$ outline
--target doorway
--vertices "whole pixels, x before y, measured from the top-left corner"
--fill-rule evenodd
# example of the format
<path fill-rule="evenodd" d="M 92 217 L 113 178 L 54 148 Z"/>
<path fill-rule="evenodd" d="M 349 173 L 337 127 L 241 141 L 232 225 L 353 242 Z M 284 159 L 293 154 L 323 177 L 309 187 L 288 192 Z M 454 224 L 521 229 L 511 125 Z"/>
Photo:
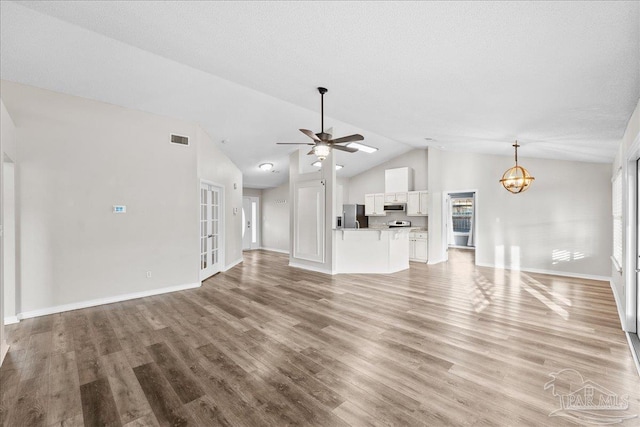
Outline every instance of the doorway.
<path fill-rule="evenodd" d="M 224 264 L 224 251 L 220 248 L 224 248 L 224 219 L 221 213 L 224 212 L 223 207 L 223 187 L 212 183 L 201 181 L 200 192 L 200 280 L 204 280 L 213 275 L 221 271 Z"/>
<path fill-rule="evenodd" d="M 243 246 L 243 250 L 247 250 L 258 249 L 260 246 L 259 238 L 260 234 L 260 225 L 259 220 L 260 216 L 259 209 L 259 197 L 251 196 L 245 196 L 243 199 L 242 218 L 243 226 L 242 234 Z"/>
<path fill-rule="evenodd" d="M 475 250 L 476 244 L 476 191 L 466 191 L 464 192 L 448 192 L 446 198 L 446 215 L 445 219 L 446 227 L 446 240 L 447 248 L 453 248 Z"/>

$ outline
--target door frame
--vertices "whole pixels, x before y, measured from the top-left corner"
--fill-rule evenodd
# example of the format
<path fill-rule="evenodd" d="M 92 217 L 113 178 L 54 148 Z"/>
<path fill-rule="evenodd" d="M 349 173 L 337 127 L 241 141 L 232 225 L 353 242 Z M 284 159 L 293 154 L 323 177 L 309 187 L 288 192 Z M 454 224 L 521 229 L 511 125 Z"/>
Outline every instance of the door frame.
<path fill-rule="evenodd" d="M 198 271 L 198 277 L 201 282 L 214 275 L 218 273 L 217 272 L 205 278 L 201 277 L 201 272 L 202 270 L 200 265 L 201 245 L 200 223 L 201 219 L 200 198 L 200 191 L 203 184 L 213 186 L 218 188 L 220 192 L 219 215 L 219 228 L 222 232 L 219 241 L 219 258 L 221 267 L 219 272 L 225 270 L 226 238 L 226 231 L 225 227 L 226 221 L 226 211 L 225 186 L 219 183 L 201 178 L 198 183 L 198 192 L 197 205 L 198 209 L 197 230 L 197 241 L 198 255 L 197 259 Z"/>
<path fill-rule="evenodd" d="M 442 249 L 444 256 L 444 262 L 448 261 L 448 243 L 447 236 L 448 232 L 447 225 L 447 220 L 448 206 L 447 199 L 451 193 L 474 193 L 474 219 L 475 223 L 473 228 L 475 233 L 474 238 L 474 248 L 475 253 L 474 260 L 474 264 L 477 265 L 481 250 L 479 242 L 481 241 L 478 224 L 479 220 L 479 189 L 463 189 L 461 190 L 444 190 L 442 193 L 441 216 L 441 232 L 442 237 L 441 239 Z"/>
<path fill-rule="evenodd" d="M 623 247 L 625 255 L 623 260 L 624 282 L 624 303 L 624 319 L 623 330 L 638 335 L 638 322 L 640 318 L 638 311 L 640 307 L 640 288 L 636 271 L 638 259 L 640 252 L 637 239 L 638 231 L 638 220 L 640 213 L 638 204 L 640 203 L 637 196 L 637 181 L 638 169 L 637 162 L 640 157 L 640 135 L 638 135 L 627 151 L 627 155 L 623 162 L 623 177 L 626 184 L 626 194 L 623 192 L 623 216 L 626 220 L 623 224 Z"/>

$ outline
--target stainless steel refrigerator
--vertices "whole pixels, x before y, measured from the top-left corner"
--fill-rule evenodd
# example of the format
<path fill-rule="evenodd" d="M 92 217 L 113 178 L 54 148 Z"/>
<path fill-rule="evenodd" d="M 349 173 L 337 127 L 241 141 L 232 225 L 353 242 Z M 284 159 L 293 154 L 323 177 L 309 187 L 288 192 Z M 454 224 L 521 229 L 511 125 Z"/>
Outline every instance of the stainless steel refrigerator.
<path fill-rule="evenodd" d="M 342 228 L 368 228 L 368 218 L 365 214 L 365 206 L 357 204 L 343 204 L 342 221 Z"/>

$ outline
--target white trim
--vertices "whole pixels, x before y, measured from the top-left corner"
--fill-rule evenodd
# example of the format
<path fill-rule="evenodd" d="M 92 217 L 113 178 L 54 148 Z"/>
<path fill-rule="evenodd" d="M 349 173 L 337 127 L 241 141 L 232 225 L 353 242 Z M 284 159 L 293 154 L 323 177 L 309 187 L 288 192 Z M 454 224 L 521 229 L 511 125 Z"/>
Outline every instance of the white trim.
<path fill-rule="evenodd" d="M 262 250 L 269 251 L 286 254 L 290 254 L 290 251 L 286 250 L 277 249 L 275 248 L 261 247 L 258 249 Z"/>
<path fill-rule="evenodd" d="M 3 362 L 5 357 L 8 352 L 10 346 L 7 344 L 5 340 L 2 340 L 0 343 L 0 366 Z"/>
<path fill-rule="evenodd" d="M 639 375 L 640 377 L 640 360 L 638 355 L 635 351 L 635 349 L 632 342 L 631 343 L 631 338 L 630 333 L 625 331 L 625 333 L 632 357 L 633 360 Z"/>
<path fill-rule="evenodd" d="M 42 316 L 64 312 L 107 304 L 146 297 L 167 293 L 197 288 L 202 284 L 198 282 L 155 289 L 151 290 L 119 295 L 91 300 L 77 302 L 19 313 L 17 317 L 21 320 L 24 319 Z"/>
<path fill-rule="evenodd" d="M 621 310 L 620 301 L 616 289 L 616 287 L 612 280 L 609 280 L 610 287 L 611 287 L 614 298 L 616 305 L 617 310 L 621 324 L 621 327 L 624 331 L 624 310 Z"/>
<path fill-rule="evenodd" d="M 290 261 L 289 263 L 289 267 L 297 268 L 312 271 L 321 273 L 329 275 L 332 275 L 337 274 L 329 270 L 313 266 L 298 264 Z"/>
<path fill-rule="evenodd" d="M 19 323 L 20 320 L 19 320 L 18 316 L 9 316 L 4 318 L 4 325 L 7 325 Z"/>
<path fill-rule="evenodd" d="M 638 192 L 637 185 L 637 163 L 640 156 L 640 132 L 626 150 L 626 161 L 621 158 L 621 166 L 623 170 L 623 190 L 622 194 L 623 204 L 621 219 L 623 228 L 622 257 L 621 286 L 625 289 L 623 302 L 625 323 L 623 328 L 625 331 L 638 333 L 638 316 L 640 316 L 638 304 L 639 292 L 638 274 L 636 270 L 639 256 L 637 238 L 638 234 L 637 223 L 638 214 L 637 209 L 638 203 L 637 196 Z"/>
<path fill-rule="evenodd" d="M 428 260 L 427 264 L 430 265 L 438 264 L 444 262 L 449 261 L 445 258 L 440 258 L 442 259 L 428 259 Z"/>
<path fill-rule="evenodd" d="M 229 265 L 225 266 L 222 271 L 225 272 L 229 270 L 234 267 L 243 262 L 243 258 L 242 257 L 237 260 L 233 262 Z"/>
<path fill-rule="evenodd" d="M 486 263 L 478 263 L 477 261 L 476 265 L 482 267 L 487 267 L 491 268 L 508 270 L 513 271 L 519 271 L 527 273 L 533 273 L 551 275 L 566 277 L 579 278 L 584 279 L 601 281 L 605 281 L 609 282 L 612 278 L 609 276 L 605 276 L 585 274 L 580 273 L 559 271 L 542 269 L 524 268 L 509 268 L 505 266 L 497 266 L 492 264 Z"/>
<path fill-rule="evenodd" d="M 613 255 L 610 257 L 613 266 L 618 273 L 622 274 L 623 272 L 622 266 L 619 265 L 619 264 Z"/>
<path fill-rule="evenodd" d="M 435 264 L 448 261 L 448 248 L 449 248 L 447 236 L 448 231 L 446 225 L 448 208 L 447 197 L 450 197 L 450 194 L 461 193 L 474 193 L 474 207 L 473 205 L 474 212 L 475 234 L 473 239 L 476 252 L 475 260 L 476 259 L 475 265 L 481 265 L 477 263 L 478 256 L 483 252 L 481 251 L 478 238 L 481 240 L 479 229 L 476 224 L 479 224 L 478 215 L 479 211 L 478 207 L 479 193 L 479 189 L 475 189 L 449 190 L 443 190 L 442 194 L 441 211 L 441 222 L 440 226 L 441 232 L 441 242 L 442 246 L 441 250 L 443 256 L 442 260 L 429 261 L 428 264 Z"/>

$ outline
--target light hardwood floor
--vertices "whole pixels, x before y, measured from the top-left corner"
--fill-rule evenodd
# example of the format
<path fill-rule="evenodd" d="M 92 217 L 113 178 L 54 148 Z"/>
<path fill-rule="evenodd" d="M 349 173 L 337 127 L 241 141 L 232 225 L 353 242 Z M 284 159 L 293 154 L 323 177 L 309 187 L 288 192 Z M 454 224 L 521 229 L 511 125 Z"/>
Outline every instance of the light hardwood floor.
<path fill-rule="evenodd" d="M 32 319 L 7 327 L 11 349 L 0 371 L 2 425 L 32 426 L 263 425 L 361 426 L 366 425 L 532 425 L 576 425 L 565 418 L 547 416 L 559 406 L 559 398 L 544 388 L 552 373 L 568 367 L 618 395 L 629 395 L 629 410 L 620 413 L 632 415 L 640 413 L 640 381 L 623 335 L 609 283 L 474 267 L 470 251 L 452 251 L 449 262 L 438 265 L 413 264 L 410 270 L 390 275 L 341 275 L 332 277 L 287 267 L 288 256 L 255 250 L 244 255 L 244 263 L 206 281 L 201 288 Z M 640 425 L 637 417 L 622 425 Z M 563 386 L 558 379 L 557 393 Z"/>

